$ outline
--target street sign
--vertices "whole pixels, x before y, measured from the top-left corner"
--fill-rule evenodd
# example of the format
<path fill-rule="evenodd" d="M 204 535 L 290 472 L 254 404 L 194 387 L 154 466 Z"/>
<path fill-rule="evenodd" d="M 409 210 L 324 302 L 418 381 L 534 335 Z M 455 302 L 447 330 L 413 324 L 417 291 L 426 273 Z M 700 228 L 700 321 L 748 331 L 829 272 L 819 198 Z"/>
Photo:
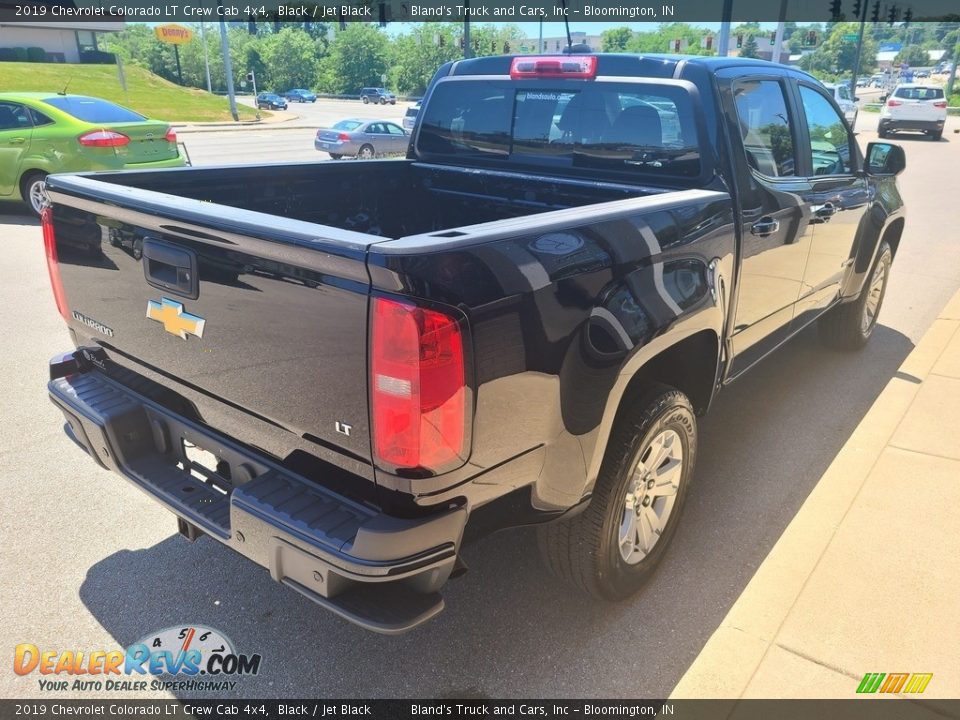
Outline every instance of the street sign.
<path fill-rule="evenodd" d="M 842 36 L 844 41 L 851 42 L 855 42 L 858 38 L 857 34 L 846 34 Z"/>
<path fill-rule="evenodd" d="M 155 27 L 155 35 L 160 42 L 176 45 L 187 44 L 193 39 L 193 31 L 186 27 L 176 24 L 160 25 Z"/>

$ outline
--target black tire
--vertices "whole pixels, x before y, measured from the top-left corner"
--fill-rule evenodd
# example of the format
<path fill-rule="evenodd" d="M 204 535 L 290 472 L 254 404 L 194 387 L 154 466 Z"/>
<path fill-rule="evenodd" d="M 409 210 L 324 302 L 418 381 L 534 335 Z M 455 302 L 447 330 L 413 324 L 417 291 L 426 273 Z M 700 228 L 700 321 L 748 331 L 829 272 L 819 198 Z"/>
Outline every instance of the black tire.
<path fill-rule="evenodd" d="M 878 137 L 882 139 L 888 138 L 889 136 L 889 132 L 884 129 L 879 129 L 878 132 Z"/>
<path fill-rule="evenodd" d="M 657 384 L 632 400 L 614 428 L 589 506 L 575 517 L 539 527 L 538 538 L 541 553 L 549 569 L 553 574 L 596 597 L 609 600 L 621 600 L 633 595 L 642 587 L 662 559 L 677 528 L 695 466 L 697 449 L 696 417 L 688 398 L 680 391 Z M 667 430 L 673 430 L 679 438 L 683 452 L 679 482 L 672 510 L 650 551 L 635 564 L 629 564 L 621 554 L 619 537 L 635 469 L 655 438 Z"/>
<path fill-rule="evenodd" d="M 940 131 L 936 131 L 930 134 L 933 141 L 940 141 L 942 138 L 942 130 Z"/>
<path fill-rule="evenodd" d="M 369 104 L 369 98 L 365 96 L 364 95 L 361 99 L 364 105 L 365 104 Z"/>
<path fill-rule="evenodd" d="M 39 217 L 43 207 L 38 207 L 31 195 L 33 187 L 36 183 L 45 179 L 48 173 L 41 171 L 32 171 L 23 175 L 20 184 L 21 198 L 35 217 Z"/>
<path fill-rule="evenodd" d="M 385 98 L 381 98 L 380 100 L 380 104 L 383 105 L 387 104 L 387 100 Z"/>
<path fill-rule="evenodd" d="M 371 145 L 365 144 L 358 150 L 356 158 L 361 159 L 372 159 L 376 157 L 376 153 L 375 148 Z"/>
<path fill-rule="evenodd" d="M 875 329 L 888 284 L 893 255 L 890 246 L 886 241 L 882 241 L 875 260 L 871 268 L 859 297 L 854 301 L 837 306 L 818 320 L 819 337 L 826 346 L 840 350 L 850 351 L 862 349 L 869 341 Z M 865 322 L 864 318 L 878 271 L 881 282 L 872 318 Z"/>
<path fill-rule="evenodd" d="M 340 154 L 329 153 L 330 157 L 334 160 L 338 160 L 342 159 L 343 156 Z"/>
<path fill-rule="evenodd" d="M 132 257 L 138 261 L 142 259 L 143 251 L 143 243 L 142 239 L 138 238 L 133 241 L 132 248 Z"/>

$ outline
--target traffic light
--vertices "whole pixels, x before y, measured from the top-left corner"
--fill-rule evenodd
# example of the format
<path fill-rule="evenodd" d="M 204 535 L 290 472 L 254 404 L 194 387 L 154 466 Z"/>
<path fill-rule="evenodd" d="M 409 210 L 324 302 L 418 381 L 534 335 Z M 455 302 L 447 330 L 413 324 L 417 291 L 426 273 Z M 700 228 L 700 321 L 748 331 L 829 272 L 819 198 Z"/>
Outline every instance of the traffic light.
<path fill-rule="evenodd" d="M 905 12 L 903 16 L 903 27 L 906 28 L 910 25 L 912 18 L 912 9 L 908 8 Z"/>
<path fill-rule="evenodd" d="M 381 2 L 378 6 L 378 25 L 382 28 L 387 26 L 386 7 L 385 3 Z"/>
<path fill-rule="evenodd" d="M 812 30 L 807 32 L 807 46 L 815 46 L 817 43 L 817 32 Z"/>
<path fill-rule="evenodd" d="M 855 0 L 853 7 L 853 14 L 855 18 L 859 18 L 862 8 L 862 0 Z"/>
<path fill-rule="evenodd" d="M 510 43 L 506 40 L 503 44 L 503 54 L 507 55 L 511 53 Z"/>
<path fill-rule="evenodd" d="M 736 48 L 738 49 L 742 48 L 744 39 L 744 37 L 741 33 L 737 35 L 736 44 Z"/>
<path fill-rule="evenodd" d="M 459 40 L 459 46 L 461 51 L 465 49 L 465 43 L 464 38 L 462 35 Z"/>
<path fill-rule="evenodd" d="M 254 82 L 255 76 L 253 72 L 248 72 L 246 75 L 246 81 L 251 83 Z"/>
<path fill-rule="evenodd" d="M 896 5 L 892 5 L 889 9 L 887 15 L 888 24 L 891 26 L 894 24 L 899 16 L 899 11 Z"/>
<path fill-rule="evenodd" d="M 871 22 L 875 24 L 879 23 L 880 15 L 880 0 L 876 0 L 873 6 L 871 17 Z"/>
<path fill-rule="evenodd" d="M 771 31 L 770 36 L 770 40 L 771 44 L 775 44 L 776 40 L 776 31 Z"/>
<path fill-rule="evenodd" d="M 248 15 L 248 34 L 256 36 L 257 34 L 257 30 L 256 23 L 252 15 Z"/>
<path fill-rule="evenodd" d="M 842 20 L 842 0 L 831 0 L 830 7 L 830 12 L 832 21 L 836 22 Z"/>

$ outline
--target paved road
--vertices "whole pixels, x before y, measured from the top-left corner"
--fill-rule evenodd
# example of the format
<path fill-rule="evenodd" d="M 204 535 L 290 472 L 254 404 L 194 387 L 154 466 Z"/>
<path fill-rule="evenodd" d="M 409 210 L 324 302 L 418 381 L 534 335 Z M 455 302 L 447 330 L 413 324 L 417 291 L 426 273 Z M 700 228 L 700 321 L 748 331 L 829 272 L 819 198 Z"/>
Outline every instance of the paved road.
<path fill-rule="evenodd" d="M 328 154 L 314 150 L 313 142 L 317 129 L 330 126 L 340 120 L 351 118 L 388 119 L 400 124 L 407 109 L 412 103 L 399 102 L 395 105 L 364 105 L 360 100 L 320 100 L 315 103 L 291 103 L 289 111 L 274 111 L 275 115 L 283 117 L 287 112 L 297 118 L 267 125 L 265 129 L 225 129 L 211 132 L 209 128 L 178 129 L 178 138 L 186 144 L 193 165 L 211 165 L 254 162 L 272 162 L 301 161 L 309 159 L 330 159 Z M 241 102 L 252 104 L 250 100 L 241 97 Z"/>
<path fill-rule="evenodd" d="M 0 626 L 0 649 L 31 641 L 48 648 L 89 650 L 125 646 L 153 630 L 184 623 L 203 623 L 224 631 L 242 651 L 263 654 L 262 675 L 244 682 L 240 693 L 256 696 L 618 696 L 665 697 L 709 637 L 864 413 L 960 282 L 960 246 L 952 229 L 960 225 L 960 203 L 951 179 L 960 165 L 960 135 L 948 134 L 941 143 L 903 138 L 910 166 L 901 180 L 910 213 L 878 330 L 868 350 L 852 356 L 824 351 L 808 331 L 722 395 L 701 426 L 703 440 L 697 481 L 672 551 L 652 584 L 639 596 L 616 606 L 593 602 L 551 579 L 540 566 L 530 531 L 507 531 L 465 549 L 471 571 L 447 588 L 448 611 L 418 631 L 395 639 L 370 634 L 346 624 L 271 581 L 269 575 L 207 538 L 191 546 L 174 534 L 174 519 L 118 478 L 97 469 L 60 432 L 62 421 L 44 396 L 45 360 L 70 344 L 48 290 L 39 227 L 12 207 L 0 208 L 4 260 L 0 265 L 4 391 L 0 396 L 0 562 L 4 577 L 0 592 L 5 621 Z M 0 672 L 0 696 L 38 696 L 36 680 Z M 874 139 L 863 119 L 860 140 Z M 235 149 L 236 158 L 253 159 L 243 148 Z"/>

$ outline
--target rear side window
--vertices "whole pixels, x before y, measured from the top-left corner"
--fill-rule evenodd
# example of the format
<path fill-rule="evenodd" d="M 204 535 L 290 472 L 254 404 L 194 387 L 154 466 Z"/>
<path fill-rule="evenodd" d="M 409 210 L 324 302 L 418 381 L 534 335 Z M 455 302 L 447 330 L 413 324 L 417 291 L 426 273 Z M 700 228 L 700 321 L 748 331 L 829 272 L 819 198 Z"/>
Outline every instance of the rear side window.
<path fill-rule="evenodd" d="M 902 87 L 896 89 L 894 96 L 901 99 L 918 100 L 939 100 L 944 98 L 944 92 L 942 88 L 926 87 L 916 87 L 906 88 Z"/>
<path fill-rule="evenodd" d="M 332 129 L 347 131 L 352 131 L 358 128 L 362 123 L 358 121 L 348 120 L 344 120 L 340 121 L 333 125 Z"/>
<path fill-rule="evenodd" d="M 21 104 L 8 102 L 0 102 L 0 131 L 5 130 L 17 130 L 30 128 L 32 124 L 27 108 Z"/>
<path fill-rule="evenodd" d="M 737 82 L 734 92 L 738 119 L 748 164 L 755 170 L 768 177 L 787 177 L 796 175 L 796 166 L 793 133 L 782 87 L 779 82 L 770 80 Z"/>
<path fill-rule="evenodd" d="M 615 172 L 687 177 L 698 177 L 701 168 L 694 107 L 688 92 L 682 86 L 633 83 L 556 81 L 551 83 L 537 81 L 535 88 L 500 80 L 440 82 L 435 88 L 429 102 L 424 106 L 417 150 L 427 153 L 477 157 L 536 165 L 610 170 Z"/>
<path fill-rule="evenodd" d="M 122 107 L 98 98 L 74 96 L 60 96 L 43 99 L 43 102 L 60 110 L 82 121 L 92 123 L 113 123 L 136 122 L 146 120 L 144 116 Z"/>

